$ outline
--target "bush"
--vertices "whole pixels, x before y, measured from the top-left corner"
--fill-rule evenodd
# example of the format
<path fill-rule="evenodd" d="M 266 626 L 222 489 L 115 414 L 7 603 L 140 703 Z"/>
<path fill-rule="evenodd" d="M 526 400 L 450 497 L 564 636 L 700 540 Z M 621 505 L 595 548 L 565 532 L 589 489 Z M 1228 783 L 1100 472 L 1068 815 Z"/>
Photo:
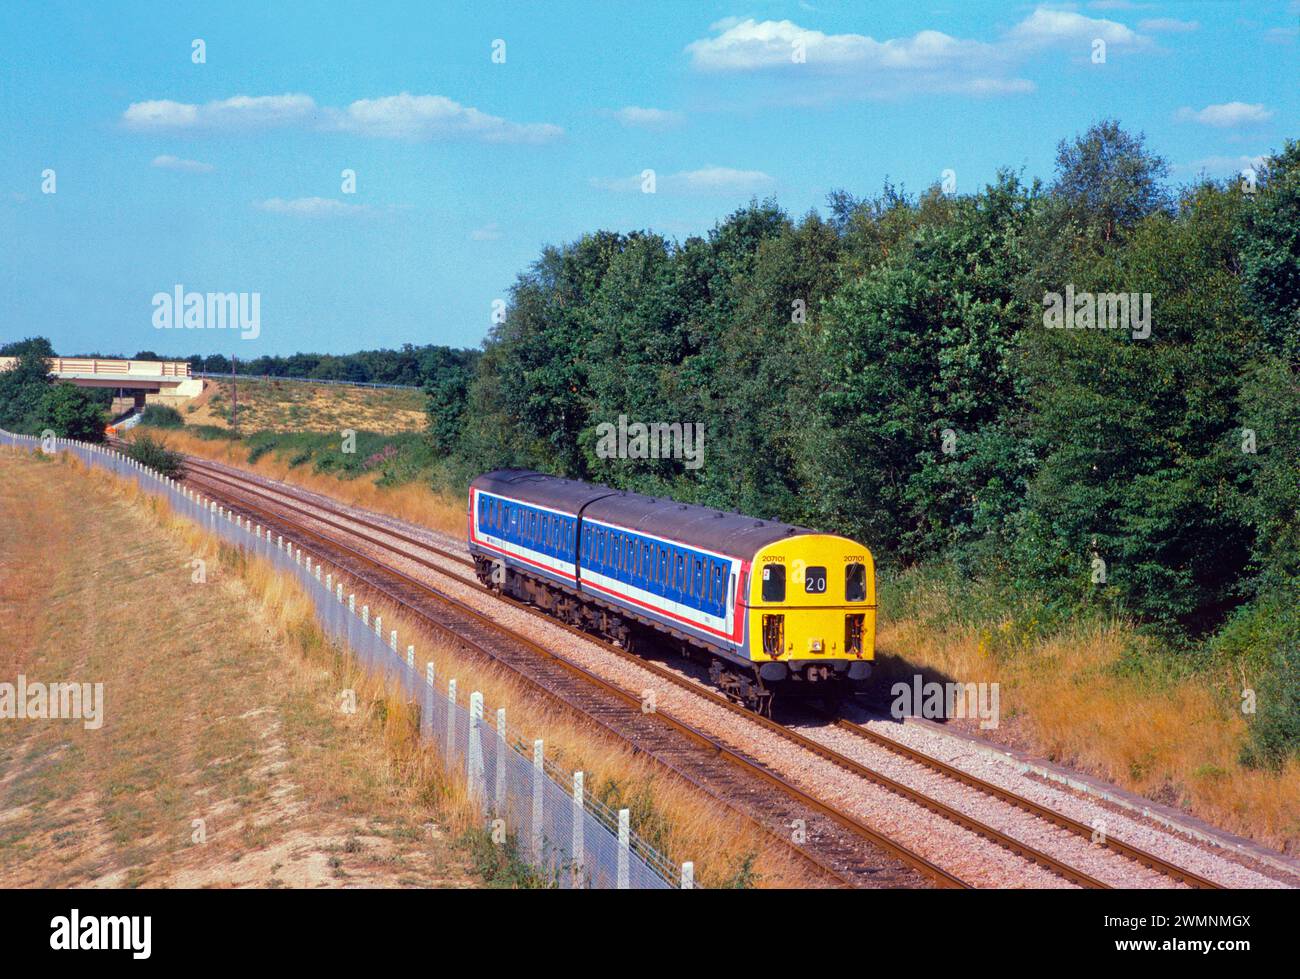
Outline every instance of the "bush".
<path fill-rule="evenodd" d="M 155 404 L 146 406 L 142 413 L 140 423 L 146 425 L 159 428 L 179 428 L 184 426 L 184 421 L 179 411 L 169 406 Z"/>
<path fill-rule="evenodd" d="M 1300 644 L 1292 644 L 1275 650 L 1270 669 L 1259 683 L 1256 702 L 1256 712 L 1250 725 L 1250 742 L 1242 749 L 1241 762 L 1249 767 L 1279 770 L 1288 757 L 1300 755 Z"/>
<path fill-rule="evenodd" d="M 137 432 L 127 444 L 126 453 L 131 458 L 165 476 L 175 478 L 180 474 L 184 458 L 182 454 L 168 448 L 165 442 L 144 432 Z"/>
<path fill-rule="evenodd" d="M 1241 752 L 1241 763 L 1254 768 L 1278 769 L 1289 755 L 1300 756 L 1300 612 L 1294 599 L 1297 582 L 1291 581 L 1271 590 L 1252 603 L 1239 609 L 1209 646 L 1211 655 L 1239 665 L 1245 675 L 1254 677 L 1255 713 L 1249 716 L 1249 740 Z"/>
<path fill-rule="evenodd" d="M 85 390 L 71 384 L 59 383 L 47 388 L 41 404 L 41 414 L 45 422 L 57 436 L 87 442 L 101 442 L 105 435 L 105 422 L 103 412 L 93 396 Z"/>

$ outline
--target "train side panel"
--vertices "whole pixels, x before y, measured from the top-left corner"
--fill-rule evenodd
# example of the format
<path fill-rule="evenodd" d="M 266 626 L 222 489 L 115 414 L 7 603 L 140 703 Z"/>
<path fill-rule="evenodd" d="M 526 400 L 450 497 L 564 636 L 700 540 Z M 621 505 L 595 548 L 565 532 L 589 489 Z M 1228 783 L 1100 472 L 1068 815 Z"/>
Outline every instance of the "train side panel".
<path fill-rule="evenodd" d="M 729 658 L 743 659 L 745 619 L 737 597 L 745 562 L 737 558 L 604 521 L 583 518 L 580 548 L 580 590 L 603 602 L 614 604 L 636 617 L 666 630 L 696 639 Z"/>
<path fill-rule="evenodd" d="M 526 503 L 503 494 L 471 488 L 469 523 L 470 551 L 501 560 L 509 567 L 572 588 L 576 586 L 578 572 L 576 558 L 578 518 L 572 513 L 534 503 Z"/>

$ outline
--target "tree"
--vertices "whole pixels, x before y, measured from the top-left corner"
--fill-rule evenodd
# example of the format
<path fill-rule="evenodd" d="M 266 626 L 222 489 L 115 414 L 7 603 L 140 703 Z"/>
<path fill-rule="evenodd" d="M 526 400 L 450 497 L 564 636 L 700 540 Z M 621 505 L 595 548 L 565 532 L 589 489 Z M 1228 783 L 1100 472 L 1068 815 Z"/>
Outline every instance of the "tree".
<path fill-rule="evenodd" d="M 1300 141 L 1290 141 L 1283 153 L 1269 160 L 1256 196 L 1246 207 L 1239 237 L 1241 251 L 1243 288 L 1267 333 L 1268 342 L 1276 352 L 1295 362 L 1300 359 Z"/>
<path fill-rule="evenodd" d="M 1026 269 L 1021 240 L 1035 207 L 1033 195 L 1006 171 L 980 194 L 953 202 L 949 222 L 919 225 L 900 250 L 865 276 L 845 284 L 826 304 L 817 341 L 819 373 L 824 379 L 810 435 L 804 439 L 809 497 L 816 505 L 811 516 L 824 525 L 862 536 L 874 549 L 909 562 L 991 535 L 1000 536 L 1020 504 L 1031 457 L 1021 430 L 1024 386 L 1017 360 L 1017 337 L 1029 314 L 1018 284 Z"/>
<path fill-rule="evenodd" d="M 1147 216 L 1168 206 L 1170 198 L 1162 183 L 1170 168 L 1163 158 L 1147 152 L 1143 134 L 1133 135 L 1123 130 L 1116 120 L 1103 120 L 1072 141 L 1062 140 L 1058 146 L 1056 164 L 1057 176 L 1051 190 L 1061 207 L 1060 216 L 1064 222 L 1081 232 L 1084 238 L 1108 243 Z"/>
<path fill-rule="evenodd" d="M 19 357 L 25 354 L 30 354 L 35 357 L 47 358 L 55 356 L 54 350 L 49 340 L 43 337 L 33 337 L 0 345 L 0 356 L 8 357 L 12 356 Z"/>
<path fill-rule="evenodd" d="M 12 369 L 0 371 L 0 426 L 12 431 L 35 435 L 40 429 L 43 403 L 49 382 L 47 357 L 52 356 L 52 349 L 45 338 L 33 338 L 6 345 L 4 356 L 18 356 L 18 361 Z"/>
<path fill-rule="evenodd" d="M 58 437 L 90 442 L 99 442 L 105 438 L 105 422 L 101 408 L 86 390 L 69 383 L 59 383 L 51 386 L 46 391 L 41 408 L 42 419 Z"/>
<path fill-rule="evenodd" d="M 1150 310 L 1150 336 L 1134 339 L 1131 323 L 1120 329 L 1047 329 L 1044 324 L 1027 331 L 1027 368 L 1031 377 L 1032 426 L 1043 456 L 1028 492 L 1029 513 L 1019 545 L 1018 567 L 1046 588 L 1065 589 L 1081 600 L 1111 602 L 1170 632 L 1200 632 L 1217 625 L 1241 598 L 1237 587 L 1249 557 L 1251 534 L 1235 507 L 1241 471 L 1239 388 L 1258 341 L 1246 315 L 1238 276 L 1234 234 L 1242 202 L 1240 194 L 1206 183 L 1185 193 L 1176 216 L 1155 211 L 1130 228 L 1125 243 L 1100 255 L 1080 256 L 1068 276 L 1078 294 L 1123 294 Z"/>

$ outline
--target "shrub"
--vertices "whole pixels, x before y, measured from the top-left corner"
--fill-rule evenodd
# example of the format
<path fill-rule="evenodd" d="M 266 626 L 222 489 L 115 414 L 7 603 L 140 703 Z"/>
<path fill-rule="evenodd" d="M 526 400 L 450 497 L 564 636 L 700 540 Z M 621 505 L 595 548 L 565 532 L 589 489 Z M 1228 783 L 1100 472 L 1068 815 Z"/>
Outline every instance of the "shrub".
<path fill-rule="evenodd" d="M 179 411 L 170 406 L 153 404 L 146 406 L 141 416 L 141 424 L 159 428 L 179 428 L 184 426 L 184 421 Z"/>
<path fill-rule="evenodd" d="M 133 459 L 165 476 L 176 478 L 180 473 L 184 458 L 182 454 L 168 448 L 165 442 L 152 436 L 145 432 L 137 432 L 127 444 L 126 454 Z"/>

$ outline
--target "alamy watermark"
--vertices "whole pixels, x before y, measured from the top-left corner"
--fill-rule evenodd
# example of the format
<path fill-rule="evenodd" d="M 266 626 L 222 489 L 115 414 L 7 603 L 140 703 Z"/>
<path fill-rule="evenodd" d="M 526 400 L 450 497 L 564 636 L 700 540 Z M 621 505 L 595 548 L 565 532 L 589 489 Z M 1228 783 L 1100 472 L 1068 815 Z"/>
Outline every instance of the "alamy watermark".
<path fill-rule="evenodd" d="M 596 426 L 597 437 L 596 454 L 600 459 L 682 459 L 687 470 L 699 469 L 703 462 L 704 427 L 702 423 L 628 422 L 627 415 L 619 414 L 618 423 L 604 422 Z"/>
<path fill-rule="evenodd" d="M 1151 333 L 1152 297 L 1150 293 L 1107 292 L 1103 293 L 1075 292 L 1073 284 L 1067 284 L 1064 293 L 1046 292 L 1043 298 L 1043 325 L 1049 329 L 1103 329 L 1130 330 L 1132 339 L 1147 339 Z"/>
<path fill-rule="evenodd" d="M 84 729 L 98 730 L 103 724 L 103 683 L 57 682 L 53 683 L 29 682 L 24 674 L 19 674 L 16 683 L 0 682 L 0 720 L 19 719 L 82 720 Z"/>
<path fill-rule="evenodd" d="M 148 959 L 151 954 L 151 916 L 81 915 L 78 908 L 73 908 L 68 915 L 54 916 L 50 922 L 51 934 L 49 942 L 51 950 L 117 950 L 130 951 L 134 960 Z"/>
<path fill-rule="evenodd" d="M 155 329 L 224 329 L 239 330 L 241 340 L 256 340 L 260 334 L 260 292 L 199 293 L 185 290 L 183 285 L 177 283 L 171 293 L 159 292 L 154 294 L 151 301 L 154 308 L 152 322 Z"/>
<path fill-rule="evenodd" d="M 891 715 L 898 720 L 908 716 L 932 719 L 979 718 L 980 728 L 985 730 L 998 728 L 1000 718 L 1000 683 L 923 682 L 922 675 L 915 674 L 910 684 L 904 681 L 896 682 L 891 688 Z"/>

